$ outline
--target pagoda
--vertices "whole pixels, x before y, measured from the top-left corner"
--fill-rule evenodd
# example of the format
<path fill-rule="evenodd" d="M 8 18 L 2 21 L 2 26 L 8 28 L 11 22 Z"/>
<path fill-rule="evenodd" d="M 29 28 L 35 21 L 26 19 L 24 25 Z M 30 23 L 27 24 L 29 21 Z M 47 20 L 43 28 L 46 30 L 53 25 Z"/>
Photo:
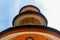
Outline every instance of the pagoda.
<path fill-rule="evenodd" d="M 31 5 L 27 5 L 27 6 L 22 7 L 19 12 L 19 14 L 17 14 L 14 18 L 12 23 L 13 27 L 11 27 L 1 32 L 0 33 L 0 40 L 60 40 L 60 32 L 57 30 L 53 28 L 51 28 L 47 26 L 48 22 L 46 18 L 36 6 Z"/>

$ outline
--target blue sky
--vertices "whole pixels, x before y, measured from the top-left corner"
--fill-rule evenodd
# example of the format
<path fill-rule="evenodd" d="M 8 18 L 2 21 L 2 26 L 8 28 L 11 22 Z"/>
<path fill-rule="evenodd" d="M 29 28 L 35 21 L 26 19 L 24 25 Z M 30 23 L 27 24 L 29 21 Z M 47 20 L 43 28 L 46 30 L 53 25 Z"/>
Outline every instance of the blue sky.
<path fill-rule="evenodd" d="M 45 15 L 48 21 L 48 26 L 54 28 L 58 30 L 60 30 L 60 0 L 0 0 L 0 32 L 10 27 L 12 27 L 12 21 L 15 16 L 19 13 L 19 11 L 23 6 L 28 5 L 32 5 L 36 6 L 40 9 L 42 14 Z"/>

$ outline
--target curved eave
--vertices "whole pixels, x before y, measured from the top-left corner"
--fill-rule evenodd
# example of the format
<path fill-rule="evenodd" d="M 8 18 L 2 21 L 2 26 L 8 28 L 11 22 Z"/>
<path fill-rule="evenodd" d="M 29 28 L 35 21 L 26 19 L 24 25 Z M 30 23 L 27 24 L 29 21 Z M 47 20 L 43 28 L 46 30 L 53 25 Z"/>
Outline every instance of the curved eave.
<path fill-rule="evenodd" d="M 14 30 L 18 30 L 24 28 L 34 28 L 38 29 L 36 28 L 40 29 L 50 31 L 55 33 L 59 35 L 60 35 L 60 31 L 57 30 L 49 27 L 36 25 L 25 25 L 21 26 L 11 27 L 1 32 L 0 31 L 0 36 L 5 35 L 3 34 L 8 33 Z"/>

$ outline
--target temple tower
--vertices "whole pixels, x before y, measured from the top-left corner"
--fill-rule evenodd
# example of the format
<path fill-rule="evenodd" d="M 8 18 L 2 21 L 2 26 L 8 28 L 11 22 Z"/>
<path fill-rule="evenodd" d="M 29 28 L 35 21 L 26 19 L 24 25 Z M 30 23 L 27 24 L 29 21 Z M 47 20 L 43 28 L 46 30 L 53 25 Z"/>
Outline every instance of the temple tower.
<path fill-rule="evenodd" d="M 0 40 L 60 40 L 60 32 L 58 30 L 51 28 L 47 26 L 48 23 L 46 18 L 45 17 L 38 8 L 32 5 L 29 5 L 22 7 L 19 12 L 19 14 L 17 14 L 14 18 L 12 24 L 14 26 L 5 30 L 0 33 Z"/>

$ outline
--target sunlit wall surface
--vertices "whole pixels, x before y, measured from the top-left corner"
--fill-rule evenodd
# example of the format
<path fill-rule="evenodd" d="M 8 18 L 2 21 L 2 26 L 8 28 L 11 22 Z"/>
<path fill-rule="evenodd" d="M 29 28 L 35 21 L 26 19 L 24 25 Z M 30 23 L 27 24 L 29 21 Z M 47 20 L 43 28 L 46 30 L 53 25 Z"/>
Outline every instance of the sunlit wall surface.
<path fill-rule="evenodd" d="M 60 31 L 60 0 L 0 0 L 0 32 L 10 27 L 12 27 L 12 21 L 15 16 L 19 13 L 19 11 L 23 6 L 28 5 L 32 5 L 36 6 L 40 9 L 42 14 L 45 15 L 48 21 L 48 26 L 56 29 Z"/>

